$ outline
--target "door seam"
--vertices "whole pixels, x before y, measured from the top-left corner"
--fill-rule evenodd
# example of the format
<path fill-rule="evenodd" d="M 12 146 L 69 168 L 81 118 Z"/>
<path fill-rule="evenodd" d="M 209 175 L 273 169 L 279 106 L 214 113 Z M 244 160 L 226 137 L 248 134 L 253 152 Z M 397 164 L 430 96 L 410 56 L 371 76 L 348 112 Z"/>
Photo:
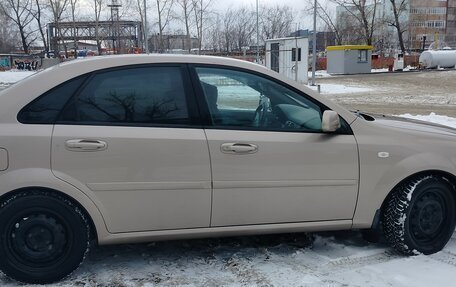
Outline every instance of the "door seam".
<path fill-rule="evenodd" d="M 210 148 L 209 143 L 208 137 L 207 136 L 206 129 L 203 129 L 204 134 L 206 139 L 206 143 L 208 151 L 209 156 L 210 172 L 211 179 L 210 183 L 211 189 L 211 202 L 210 215 L 209 228 L 212 227 L 213 210 L 213 206 L 214 188 L 213 170 L 212 161 L 212 157 Z"/>

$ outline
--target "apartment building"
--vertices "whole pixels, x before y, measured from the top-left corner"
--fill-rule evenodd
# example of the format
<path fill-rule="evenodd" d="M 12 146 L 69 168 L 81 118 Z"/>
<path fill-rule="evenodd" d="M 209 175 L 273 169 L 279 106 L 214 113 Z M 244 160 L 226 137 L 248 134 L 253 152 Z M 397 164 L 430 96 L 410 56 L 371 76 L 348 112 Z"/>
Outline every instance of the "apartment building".
<path fill-rule="evenodd" d="M 445 40 L 449 46 L 455 49 L 456 49 L 456 0 L 448 0 L 447 3 L 447 7 L 446 28 L 446 35 Z"/>
<path fill-rule="evenodd" d="M 442 49 L 444 43 L 448 44 L 452 48 L 456 49 L 456 0 L 408 0 L 407 9 L 399 12 L 401 25 L 407 29 L 404 35 L 405 44 L 408 49 L 418 51 L 428 48 L 434 42 Z M 386 22 L 393 20 L 393 8 L 389 0 L 371 0 L 376 1 L 376 25 L 377 29 L 374 32 L 374 43 L 377 49 L 384 50 L 389 48 L 398 49 L 397 36 L 397 31 Z M 340 5 L 337 9 L 337 19 L 343 28 L 350 31 L 355 31 L 355 26 L 349 27 L 353 22 L 353 12 L 356 12 L 354 6 L 352 13 L 347 13 L 347 8 L 342 8 Z M 358 39 L 349 34 L 346 40 L 351 44 L 359 42 Z M 381 44 L 386 44 L 386 46 L 380 47 Z M 368 7 L 373 6 L 372 2 Z"/>
<path fill-rule="evenodd" d="M 413 50 L 420 50 L 424 47 L 427 48 L 431 43 L 439 41 L 441 43 L 445 42 L 447 23 L 447 1 L 435 0 L 409 0 L 410 7 L 409 12 L 409 47 Z"/>

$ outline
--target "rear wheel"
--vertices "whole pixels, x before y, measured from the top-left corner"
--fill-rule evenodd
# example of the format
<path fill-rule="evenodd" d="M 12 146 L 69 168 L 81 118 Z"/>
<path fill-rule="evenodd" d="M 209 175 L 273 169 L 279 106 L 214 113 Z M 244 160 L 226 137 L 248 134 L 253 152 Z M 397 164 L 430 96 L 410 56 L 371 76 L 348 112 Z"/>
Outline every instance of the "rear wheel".
<path fill-rule="evenodd" d="M 86 218 L 80 209 L 67 199 L 53 193 L 40 191 L 27 191 L 15 195 L 3 201 L 0 208 L 0 269 L 9 277 L 22 282 L 44 284 L 54 282 L 65 277 L 75 270 L 82 262 L 88 250 L 90 229 Z"/>
<path fill-rule="evenodd" d="M 395 190 L 387 203 L 386 208 L 383 214 L 383 227 L 385 236 L 390 245 L 400 252 L 407 255 L 411 255 L 419 253 L 428 254 L 432 254 L 442 250 L 451 237 L 455 229 L 456 213 L 454 189 L 452 185 L 444 179 L 433 176 L 426 176 L 411 180 L 403 184 Z"/>

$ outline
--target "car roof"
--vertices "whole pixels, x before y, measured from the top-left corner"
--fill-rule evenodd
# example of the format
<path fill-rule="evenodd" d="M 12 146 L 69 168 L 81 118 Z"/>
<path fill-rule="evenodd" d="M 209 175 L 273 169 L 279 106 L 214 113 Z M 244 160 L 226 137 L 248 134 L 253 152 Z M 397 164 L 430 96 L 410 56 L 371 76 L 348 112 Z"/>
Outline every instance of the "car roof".
<path fill-rule="evenodd" d="M 178 63 L 201 64 L 223 65 L 244 68 L 251 70 L 256 70 L 263 73 L 270 71 L 265 66 L 246 61 L 225 57 L 191 55 L 150 54 L 131 55 L 127 54 L 125 55 L 116 55 L 104 56 L 90 57 L 74 61 L 64 62 L 57 66 L 62 69 L 73 69 L 73 70 L 84 67 L 90 66 L 91 71 L 106 68 L 140 64 L 163 63 Z"/>

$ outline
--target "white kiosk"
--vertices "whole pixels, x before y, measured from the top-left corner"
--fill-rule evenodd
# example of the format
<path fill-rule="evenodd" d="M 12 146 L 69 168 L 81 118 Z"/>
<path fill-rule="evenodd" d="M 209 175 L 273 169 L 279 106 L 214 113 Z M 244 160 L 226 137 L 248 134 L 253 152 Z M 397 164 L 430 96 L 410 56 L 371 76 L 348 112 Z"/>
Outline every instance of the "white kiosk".
<path fill-rule="evenodd" d="M 266 54 L 265 61 L 268 68 L 286 76 L 287 77 L 300 83 L 307 84 L 308 82 L 308 66 L 309 42 L 307 37 L 289 37 L 291 38 L 270 39 L 266 41 Z"/>

